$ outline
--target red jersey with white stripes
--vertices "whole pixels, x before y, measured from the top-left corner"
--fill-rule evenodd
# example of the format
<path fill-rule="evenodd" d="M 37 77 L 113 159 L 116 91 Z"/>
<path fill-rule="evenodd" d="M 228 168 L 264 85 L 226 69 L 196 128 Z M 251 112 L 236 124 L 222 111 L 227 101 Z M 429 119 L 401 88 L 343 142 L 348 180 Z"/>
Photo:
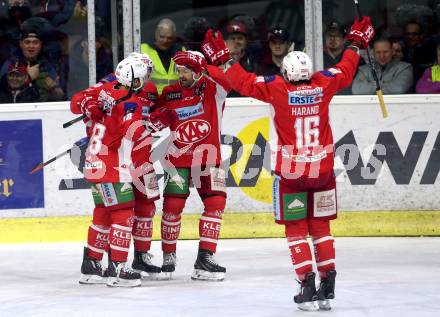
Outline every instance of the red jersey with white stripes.
<path fill-rule="evenodd" d="M 167 159 L 176 167 L 185 167 L 211 165 L 219 165 L 221 161 L 220 145 L 222 116 L 226 97 L 231 88 L 222 70 L 214 66 L 206 66 L 210 75 L 204 75 L 190 88 L 183 88 L 179 83 L 165 87 L 160 98 L 160 106 L 175 110 L 178 116 L 178 120 L 170 126 L 171 132 L 174 137 L 173 144 L 178 149 L 177 152 L 171 149 Z M 173 156 L 172 153 L 179 153 Z"/>
<path fill-rule="evenodd" d="M 134 155 L 133 149 L 147 138 L 149 134 L 146 130 L 142 123 L 142 102 L 137 93 L 133 93 L 131 97 L 121 103 L 116 103 L 117 100 L 127 96 L 128 90 L 124 89 L 118 89 L 118 85 L 114 83 L 107 83 L 96 88 L 99 92 L 97 98 L 102 101 L 107 111 L 101 120 L 93 123 L 90 135 L 90 140 L 88 148 L 86 152 L 86 160 L 84 170 L 85 178 L 90 182 L 98 183 L 107 182 L 132 182 L 132 169 L 148 161 L 151 147 L 148 143 L 144 146 L 141 146 L 136 155 Z"/>
<path fill-rule="evenodd" d="M 226 75 L 233 89 L 237 91 L 242 95 L 249 96 L 270 104 L 271 110 L 271 117 L 276 133 L 276 138 L 271 140 L 272 151 L 275 155 L 273 168 L 275 173 L 283 177 L 292 178 L 292 174 L 298 177 L 302 175 L 315 175 L 327 172 L 333 169 L 334 160 L 332 132 L 329 121 L 329 104 L 333 96 L 340 90 L 350 85 L 355 74 L 360 56 L 351 50 L 345 50 L 341 62 L 331 68 L 314 73 L 309 82 L 296 85 L 286 82 L 281 76 L 259 76 L 247 72 L 237 63 L 227 70 Z"/>

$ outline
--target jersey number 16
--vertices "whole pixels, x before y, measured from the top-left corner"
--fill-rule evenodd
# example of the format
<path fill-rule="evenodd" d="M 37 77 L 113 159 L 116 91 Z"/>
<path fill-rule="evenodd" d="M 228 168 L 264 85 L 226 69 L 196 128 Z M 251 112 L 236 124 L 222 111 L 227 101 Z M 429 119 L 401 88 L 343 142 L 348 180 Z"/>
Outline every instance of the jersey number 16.
<path fill-rule="evenodd" d="M 304 147 L 319 146 L 319 124 L 320 120 L 319 116 L 309 116 L 307 117 L 300 117 L 296 118 L 294 125 L 296 136 L 296 147 L 299 149 Z"/>

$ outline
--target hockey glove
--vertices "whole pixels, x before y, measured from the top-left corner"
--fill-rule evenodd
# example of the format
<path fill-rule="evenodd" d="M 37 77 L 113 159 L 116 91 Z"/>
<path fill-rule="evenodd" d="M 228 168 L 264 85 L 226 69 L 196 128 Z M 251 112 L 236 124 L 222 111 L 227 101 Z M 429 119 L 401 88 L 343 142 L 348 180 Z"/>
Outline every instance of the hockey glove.
<path fill-rule="evenodd" d="M 90 96 L 86 96 L 81 102 L 81 109 L 84 114 L 91 120 L 97 122 L 95 121 L 99 121 L 103 118 L 104 114 L 104 106 L 102 101 L 98 100 L 97 101 L 95 97 Z"/>
<path fill-rule="evenodd" d="M 368 47 L 369 43 L 375 34 L 374 28 L 372 24 L 369 16 L 363 16 L 360 20 L 356 20 L 351 27 L 349 34 L 347 38 L 350 41 L 354 43 L 352 44 L 358 46 L 362 49 L 366 49 Z"/>
<path fill-rule="evenodd" d="M 207 63 L 204 57 L 202 57 L 202 54 L 198 55 L 190 51 L 178 51 L 173 57 L 173 59 L 176 65 L 184 66 L 190 69 L 196 73 L 199 73 L 205 70 L 206 70 Z"/>
<path fill-rule="evenodd" d="M 178 118 L 177 113 L 173 110 L 166 108 L 160 108 L 160 109 L 151 113 L 147 122 L 147 129 L 151 131 L 151 132 L 155 132 L 160 131 L 169 126 L 173 123 L 178 120 Z"/>
<path fill-rule="evenodd" d="M 221 32 L 218 31 L 214 33 L 211 28 L 206 33 L 204 41 L 202 45 L 202 51 L 208 59 L 210 63 L 217 66 L 218 65 L 224 64 L 231 59 L 230 53 L 228 48 L 222 36 Z"/>

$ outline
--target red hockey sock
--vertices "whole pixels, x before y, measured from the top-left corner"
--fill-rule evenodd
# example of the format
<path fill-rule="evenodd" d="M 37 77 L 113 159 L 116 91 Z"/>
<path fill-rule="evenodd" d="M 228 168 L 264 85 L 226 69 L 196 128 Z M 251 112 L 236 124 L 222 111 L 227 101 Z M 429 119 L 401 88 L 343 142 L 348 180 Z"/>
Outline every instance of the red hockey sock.
<path fill-rule="evenodd" d="M 87 245 L 88 251 L 88 256 L 92 258 L 101 261 L 104 253 L 104 252 L 108 250 L 108 245 L 110 228 L 108 227 L 100 226 L 93 224 L 89 226 L 88 233 Z"/>
<path fill-rule="evenodd" d="M 326 272 L 330 270 L 335 270 L 335 255 L 334 240 L 332 236 L 325 236 L 323 237 L 313 237 L 313 242 L 315 250 L 315 255 L 317 266 L 319 272 L 321 277 L 326 277 Z"/>
<path fill-rule="evenodd" d="M 222 195 L 214 195 L 212 196 L 208 196 L 203 198 L 204 207 L 204 211 L 200 219 L 199 224 L 199 235 L 200 237 L 199 248 L 211 251 L 215 254 L 221 227 L 223 211 L 225 207 L 226 203 L 226 197 Z"/>
<path fill-rule="evenodd" d="M 122 209 L 118 210 L 111 211 L 112 222 L 109 240 L 110 238 L 111 260 L 113 261 L 122 262 L 126 262 L 127 260 L 131 239 L 131 235 L 134 219 L 134 214 L 133 209 Z"/>
<path fill-rule="evenodd" d="M 134 249 L 141 252 L 146 252 L 150 250 L 153 231 L 153 219 L 155 212 L 155 206 L 153 201 L 148 203 L 137 204 L 135 208 L 135 219 L 133 227 L 133 231 Z"/>
<path fill-rule="evenodd" d="M 306 239 L 307 234 L 308 230 L 307 225 L 306 219 L 287 224 L 285 226 L 285 232 L 290 253 L 292 263 L 299 280 L 304 280 L 306 273 L 313 271 L 312 260 L 312 255 L 309 244 Z"/>
<path fill-rule="evenodd" d="M 186 199 L 174 197 L 165 197 L 164 201 L 163 212 L 161 223 L 161 232 L 162 248 L 163 252 L 168 253 L 172 253 L 176 252 L 176 246 L 178 238 L 180 233 L 181 223 L 181 214 L 185 205 Z"/>
<path fill-rule="evenodd" d="M 326 277 L 326 272 L 335 269 L 335 256 L 334 239 L 330 233 L 330 226 L 329 221 L 311 219 L 309 222 L 309 229 L 311 234 L 313 238 L 313 242 L 315 250 L 315 256 L 317 264 L 317 267 L 321 277 Z"/>
<path fill-rule="evenodd" d="M 181 223 L 181 215 L 179 215 L 164 213 L 162 217 L 161 224 L 161 230 L 162 248 L 163 252 L 168 253 L 176 252 L 176 246 L 178 238 L 180 233 Z"/>
<path fill-rule="evenodd" d="M 211 212 L 205 211 L 202 215 L 199 222 L 199 233 L 200 237 L 199 248 L 211 251 L 211 252 L 215 253 L 219 237 L 221 227 L 222 217 L 222 211 L 216 212 Z"/>

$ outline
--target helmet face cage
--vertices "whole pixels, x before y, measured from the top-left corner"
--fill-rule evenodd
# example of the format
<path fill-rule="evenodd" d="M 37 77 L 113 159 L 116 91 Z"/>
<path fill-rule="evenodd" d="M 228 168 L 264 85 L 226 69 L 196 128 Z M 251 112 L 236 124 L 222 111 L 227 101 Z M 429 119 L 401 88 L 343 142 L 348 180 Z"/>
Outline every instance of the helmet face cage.
<path fill-rule="evenodd" d="M 309 80 L 313 72 L 312 67 L 312 63 L 310 59 L 306 53 L 298 51 L 293 51 L 286 55 L 283 60 L 281 66 L 281 72 L 286 81 L 293 82 L 305 80 Z"/>

